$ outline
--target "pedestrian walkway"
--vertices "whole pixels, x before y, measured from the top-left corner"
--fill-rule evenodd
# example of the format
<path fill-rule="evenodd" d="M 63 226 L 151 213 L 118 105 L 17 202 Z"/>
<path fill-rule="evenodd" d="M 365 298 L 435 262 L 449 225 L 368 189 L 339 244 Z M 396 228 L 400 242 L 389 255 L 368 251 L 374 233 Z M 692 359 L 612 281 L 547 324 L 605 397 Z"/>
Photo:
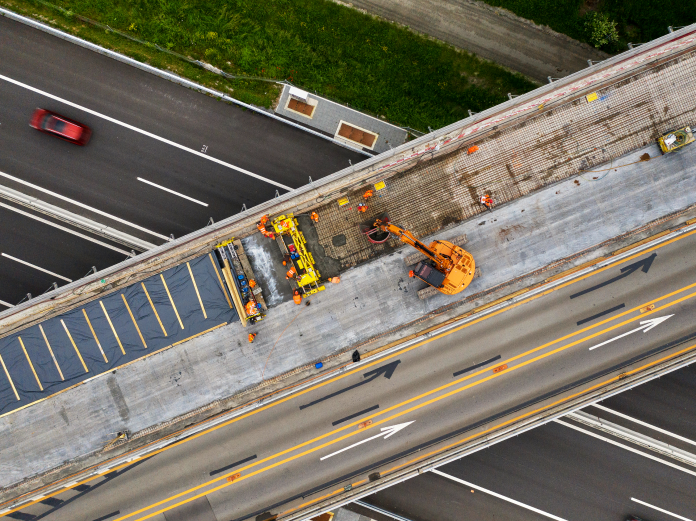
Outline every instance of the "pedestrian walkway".
<path fill-rule="evenodd" d="M 224 325 L 236 316 L 223 286 L 216 260 L 209 254 L 197 258 L 79 308 L 45 321 L 0 340 L 0 415 L 19 409 L 150 354 L 163 350 Z"/>

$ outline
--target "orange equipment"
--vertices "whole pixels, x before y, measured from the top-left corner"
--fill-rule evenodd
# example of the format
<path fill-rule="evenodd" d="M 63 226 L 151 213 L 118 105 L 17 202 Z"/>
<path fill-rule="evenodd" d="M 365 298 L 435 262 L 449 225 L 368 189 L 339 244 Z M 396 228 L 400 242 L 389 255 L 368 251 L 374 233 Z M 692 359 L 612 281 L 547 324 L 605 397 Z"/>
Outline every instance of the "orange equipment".
<path fill-rule="evenodd" d="M 473 280 L 475 269 L 475 263 L 472 255 L 462 248 L 447 241 L 438 240 L 434 241 L 428 246 L 416 239 L 412 233 L 394 225 L 387 218 L 383 220 L 377 219 L 373 227 L 392 234 L 405 243 L 410 245 L 427 257 L 426 261 L 419 262 L 413 271 L 413 275 L 447 295 L 454 295 L 464 290 Z"/>
<path fill-rule="evenodd" d="M 296 304 L 300 305 L 302 301 L 302 297 L 297 289 L 296 291 L 295 289 L 293 296 L 293 300 L 295 303 Z"/>
<path fill-rule="evenodd" d="M 369 189 L 364 193 L 363 198 L 366 200 L 374 196 L 374 191 L 371 189 Z"/>
<path fill-rule="evenodd" d="M 318 223 L 319 219 L 319 218 L 318 214 L 314 211 L 310 214 L 310 218 L 313 222 Z"/>
<path fill-rule="evenodd" d="M 469 147 L 467 151 L 467 155 L 470 155 L 474 153 L 479 150 L 479 147 L 475 145 L 470 147 Z"/>
<path fill-rule="evenodd" d="M 367 209 L 367 205 L 363 203 L 361 203 L 357 205 L 357 209 L 359 213 L 365 213 Z"/>
<path fill-rule="evenodd" d="M 252 343 L 257 335 L 256 333 L 249 333 L 248 335 L 248 339 L 249 343 Z"/>

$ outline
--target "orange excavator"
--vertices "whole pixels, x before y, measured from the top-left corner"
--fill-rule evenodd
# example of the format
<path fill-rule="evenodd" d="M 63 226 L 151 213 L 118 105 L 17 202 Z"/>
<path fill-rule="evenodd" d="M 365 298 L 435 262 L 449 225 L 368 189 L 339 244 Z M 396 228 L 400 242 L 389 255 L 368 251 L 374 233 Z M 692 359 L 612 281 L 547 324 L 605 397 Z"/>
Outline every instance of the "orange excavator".
<path fill-rule="evenodd" d="M 473 256 L 462 248 L 447 241 L 435 240 L 428 246 L 416 239 L 411 232 L 405 230 L 393 224 L 385 217 L 374 222 L 374 228 L 392 234 L 403 242 L 410 245 L 427 257 L 427 260 L 418 263 L 412 273 L 416 277 L 420 279 L 444 294 L 453 295 L 463 291 L 471 282 L 474 276 L 475 266 Z"/>

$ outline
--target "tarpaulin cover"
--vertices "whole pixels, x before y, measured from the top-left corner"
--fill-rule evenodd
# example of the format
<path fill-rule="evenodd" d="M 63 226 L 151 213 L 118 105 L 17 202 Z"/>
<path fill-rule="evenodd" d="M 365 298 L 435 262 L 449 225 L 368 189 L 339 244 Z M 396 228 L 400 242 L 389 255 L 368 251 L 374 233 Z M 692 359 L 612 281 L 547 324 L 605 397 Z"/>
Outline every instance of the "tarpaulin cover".
<path fill-rule="evenodd" d="M 0 339 L 0 355 L 5 366 L 0 365 L 0 415 L 49 396 L 89 378 L 98 375 L 236 318 L 236 312 L 230 306 L 220 282 L 218 266 L 214 256 L 207 254 L 178 266 L 89 303 L 81 307 L 10 336 Z"/>

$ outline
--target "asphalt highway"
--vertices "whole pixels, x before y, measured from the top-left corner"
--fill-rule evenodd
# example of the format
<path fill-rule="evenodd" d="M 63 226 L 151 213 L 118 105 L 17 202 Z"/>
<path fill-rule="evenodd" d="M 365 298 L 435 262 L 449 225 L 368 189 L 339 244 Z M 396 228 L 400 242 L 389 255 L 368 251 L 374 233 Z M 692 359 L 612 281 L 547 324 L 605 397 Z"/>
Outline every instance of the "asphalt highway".
<path fill-rule="evenodd" d="M 171 234 L 177 237 L 205 226 L 211 217 L 217 221 L 272 198 L 276 193 L 303 186 L 311 177 L 314 181 L 366 158 L 361 155 L 264 116 L 216 100 L 0 16 L 0 172 L 12 177 L 0 176 L 1 184 L 160 245 Z M 47 108 L 92 127 L 92 141 L 82 148 L 30 129 L 28 122 L 36 107 Z M 70 251 L 59 244 L 60 256 L 83 258 L 88 266 L 101 263 L 86 244 Z M 138 230 L 56 197 L 55 193 L 137 225 L 154 233 Z M 39 243 L 39 234 L 29 225 L 19 225 L 27 239 Z M 30 279 L 20 279 L 23 294 L 31 290 Z M 0 287 L 0 300 L 14 300 L 14 293 L 6 294 Z M 27 183 L 43 188 L 39 191 Z"/>
<path fill-rule="evenodd" d="M 531 412 L 569 398 L 620 374 L 688 348 L 696 348 L 696 266 L 693 261 L 696 232 L 621 262 L 546 294 L 443 335 L 438 335 L 366 366 L 362 366 L 277 403 L 270 404 L 156 454 L 57 494 L 52 505 L 45 502 L 27 507 L 21 512 L 52 520 L 99 519 L 130 520 L 167 519 L 186 508 L 188 519 L 242 520 L 265 513 L 286 513 L 381 476 L 412 462 L 454 446 Z"/>

